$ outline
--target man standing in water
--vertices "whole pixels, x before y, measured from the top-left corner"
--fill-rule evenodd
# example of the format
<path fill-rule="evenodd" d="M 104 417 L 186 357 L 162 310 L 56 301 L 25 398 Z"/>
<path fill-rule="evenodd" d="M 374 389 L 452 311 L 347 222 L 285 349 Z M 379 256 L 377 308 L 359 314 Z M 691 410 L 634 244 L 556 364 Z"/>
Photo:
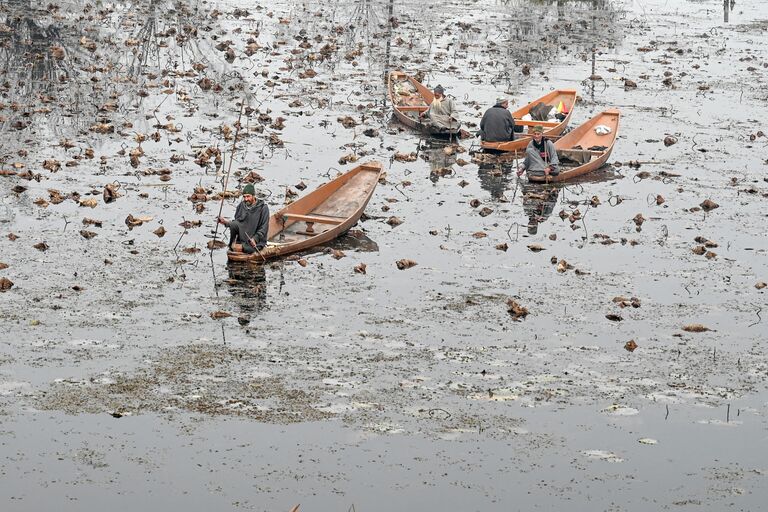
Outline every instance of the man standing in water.
<path fill-rule="evenodd" d="M 524 162 L 519 167 L 517 174 L 519 176 L 526 171 L 530 174 L 541 176 L 557 176 L 559 173 L 559 161 L 554 144 L 549 140 L 543 137 L 543 126 L 537 124 L 532 131 L 532 139 L 529 143 L 526 149 Z"/>
<path fill-rule="evenodd" d="M 251 253 L 259 251 L 265 247 L 267 240 L 269 221 L 269 208 L 262 200 L 255 197 L 255 190 L 253 184 L 248 184 L 242 189 L 243 200 L 236 208 L 234 219 L 230 221 L 222 217 L 217 217 L 217 222 L 230 228 L 230 239 L 229 246 L 231 250 L 240 252 Z"/>
<path fill-rule="evenodd" d="M 508 109 L 509 103 L 506 98 L 500 97 L 496 99 L 495 104 L 484 113 L 480 123 L 481 139 L 486 142 L 505 142 L 514 140 L 515 123 L 513 118 Z"/>

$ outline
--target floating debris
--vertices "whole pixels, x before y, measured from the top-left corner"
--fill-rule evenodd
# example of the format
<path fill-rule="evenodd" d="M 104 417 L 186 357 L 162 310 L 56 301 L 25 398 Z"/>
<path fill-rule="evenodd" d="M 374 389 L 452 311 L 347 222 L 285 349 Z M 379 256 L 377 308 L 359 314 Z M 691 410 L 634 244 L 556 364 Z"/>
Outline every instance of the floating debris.
<path fill-rule="evenodd" d="M 689 324 L 682 327 L 683 331 L 694 333 L 698 333 L 710 331 L 711 329 L 701 324 Z"/>

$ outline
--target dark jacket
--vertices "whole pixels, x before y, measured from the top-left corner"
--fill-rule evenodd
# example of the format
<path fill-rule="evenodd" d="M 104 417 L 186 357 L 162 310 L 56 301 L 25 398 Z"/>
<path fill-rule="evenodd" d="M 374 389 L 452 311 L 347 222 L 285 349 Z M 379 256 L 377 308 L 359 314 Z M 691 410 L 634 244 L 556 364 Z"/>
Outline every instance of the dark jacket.
<path fill-rule="evenodd" d="M 514 129 L 515 125 L 514 120 L 509 110 L 500 105 L 495 105 L 487 110 L 480 121 L 481 137 L 483 141 L 492 142 L 504 142 L 514 140 Z"/>
<path fill-rule="evenodd" d="M 262 248 L 266 245 L 269 225 L 269 209 L 265 202 L 259 199 L 254 205 L 249 208 L 244 200 L 237 206 L 234 217 L 234 220 L 229 223 L 230 230 L 232 234 L 243 246 L 244 252 L 251 253 L 255 251 L 249 242 L 249 237 L 252 237 L 255 242 L 258 249 Z"/>

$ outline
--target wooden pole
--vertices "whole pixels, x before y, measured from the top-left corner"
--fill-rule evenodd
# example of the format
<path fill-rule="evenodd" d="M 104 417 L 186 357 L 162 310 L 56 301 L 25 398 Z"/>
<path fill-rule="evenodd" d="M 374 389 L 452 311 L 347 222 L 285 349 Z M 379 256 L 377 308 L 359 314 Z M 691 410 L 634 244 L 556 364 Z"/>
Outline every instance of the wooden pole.
<path fill-rule="evenodd" d="M 236 149 L 237 142 L 241 127 L 241 120 L 245 105 L 245 98 L 243 98 L 236 126 L 235 134 L 230 157 L 223 187 L 222 196 L 215 229 L 213 242 L 211 247 L 211 251 L 214 250 L 217 239 L 218 228 L 219 224 L 218 220 L 221 216 L 225 199 L 233 160 Z"/>

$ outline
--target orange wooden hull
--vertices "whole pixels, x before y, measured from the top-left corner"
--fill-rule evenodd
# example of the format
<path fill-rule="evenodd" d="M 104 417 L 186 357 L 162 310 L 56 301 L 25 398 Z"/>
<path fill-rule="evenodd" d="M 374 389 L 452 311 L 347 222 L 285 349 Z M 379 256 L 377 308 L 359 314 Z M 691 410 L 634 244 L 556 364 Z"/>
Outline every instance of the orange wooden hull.
<path fill-rule="evenodd" d="M 536 125 L 541 125 L 545 127 L 544 135 L 549 137 L 558 136 L 564 131 L 570 121 L 577 98 L 577 92 L 574 90 L 564 89 L 553 91 L 512 112 L 516 125 L 521 125 L 526 126 L 530 129 Z M 540 103 L 557 107 L 561 100 L 567 110 L 567 114 L 564 120 L 557 123 L 548 123 L 537 121 L 523 121 L 521 118 L 528 114 L 532 107 Z M 516 140 L 505 142 L 481 142 L 481 148 L 509 152 L 524 151 L 531 138 L 530 133 L 516 133 Z"/>
<path fill-rule="evenodd" d="M 336 238 L 348 230 L 359 220 L 373 193 L 383 170 L 381 162 L 372 161 L 358 166 L 294 202 L 270 216 L 268 234 L 268 245 L 260 251 L 251 254 L 229 250 L 227 254 L 230 261 L 244 261 L 261 262 L 310 248 L 327 242 Z"/>
<path fill-rule="evenodd" d="M 611 109 L 600 113 L 576 128 L 555 142 L 555 146 L 561 163 L 560 173 L 556 176 L 528 176 L 529 181 L 536 182 L 562 182 L 586 174 L 599 168 L 606 164 L 615 144 L 618 133 L 620 118 L 620 112 L 616 109 Z M 571 167 L 565 167 L 561 164 L 566 158 L 584 162 L 582 164 Z M 598 135 L 595 131 L 595 127 L 603 125 L 611 129 L 610 134 Z M 589 147 L 606 146 L 606 150 L 588 150 Z"/>
<path fill-rule="evenodd" d="M 457 135 L 460 130 L 439 129 L 428 123 L 420 122 L 419 114 L 426 111 L 434 99 L 433 92 L 412 77 L 400 71 L 391 71 L 388 76 L 388 95 L 393 107 L 395 116 L 400 122 L 409 127 L 431 135 L 442 136 Z M 415 92 L 411 95 L 403 96 L 398 92 L 397 87 L 400 82 L 406 82 Z"/>

